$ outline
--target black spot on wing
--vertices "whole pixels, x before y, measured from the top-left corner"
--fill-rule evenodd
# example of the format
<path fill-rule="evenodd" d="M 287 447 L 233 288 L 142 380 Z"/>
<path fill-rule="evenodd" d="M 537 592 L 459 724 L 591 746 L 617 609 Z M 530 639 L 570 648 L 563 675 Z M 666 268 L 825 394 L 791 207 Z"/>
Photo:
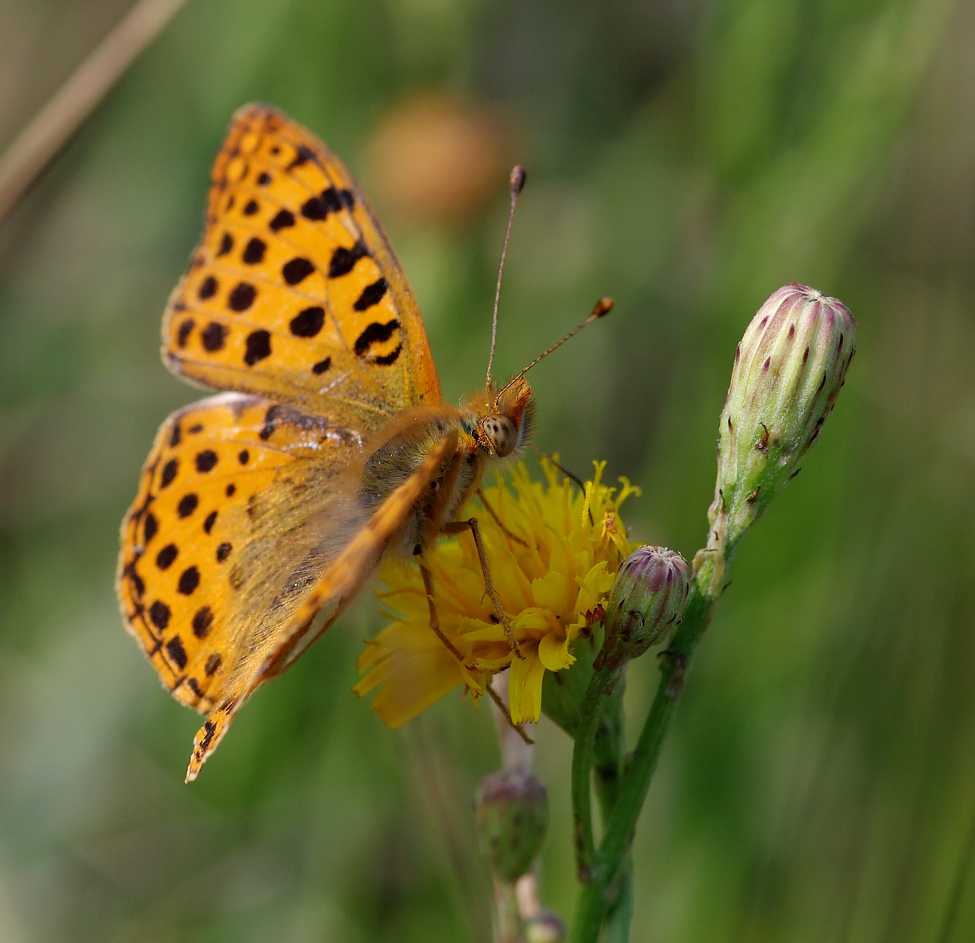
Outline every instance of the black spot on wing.
<path fill-rule="evenodd" d="M 329 214 L 347 208 L 351 208 L 354 203 L 354 197 L 349 190 L 329 187 L 319 194 L 308 199 L 302 206 L 300 212 L 307 219 L 313 221 L 320 221 L 326 219 Z"/>
<path fill-rule="evenodd" d="M 245 264 L 252 265 L 260 264 L 263 260 L 266 252 L 267 246 L 266 242 L 258 237 L 252 237 L 246 245 L 242 254 L 242 259 Z"/>
<path fill-rule="evenodd" d="M 294 226 L 295 222 L 295 218 L 293 213 L 286 209 L 282 209 L 272 218 L 269 224 L 269 228 L 274 232 L 279 232 L 280 230 Z"/>
<path fill-rule="evenodd" d="M 252 306 L 257 295 L 257 291 L 254 285 L 247 282 L 239 282 L 231 292 L 228 299 L 228 306 L 235 312 L 240 313 L 246 311 Z"/>
<path fill-rule="evenodd" d="M 200 335 L 203 347 L 209 352 L 217 352 L 223 348 L 229 331 L 227 327 L 216 322 L 211 322 L 202 330 Z"/>
<path fill-rule="evenodd" d="M 160 600 L 156 600 L 149 608 L 149 617 L 155 627 L 161 631 L 167 629 L 171 615 L 170 609 L 165 603 Z"/>
<path fill-rule="evenodd" d="M 177 458 L 172 458 L 164 466 L 161 474 L 159 486 L 160 490 L 166 488 L 176 477 L 179 465 Z"/>
<path fill-rule="evenodd" d="M 402 345 L 400 344 L 387 354 L 383 355 L 379 355 L 371 358 L 371 362 L 376 365 L 387 366 L 393 365 L 398 359 L 402 351 Z"/>
<path fill-rule="evenodd" d="M 177 345 L 181 348 L 185 347 L 194 326 L 194 321 L 190 317 L 181 322 L 177 335 Z"/>
<path fill-rule="evenodd" d="M 169 568 L 175 560 L 178 554 L 178 549 L 175 544 L 170 543 L 161 549 L 157 555 L 156 560 L 157 567 L 161 570 L 165 570 Z"/>
<path fill-rule="evenodd" d="M 259 438 L 263 441 L 269 440 L 276 427 L 280 413 L 283 411 L 283 407 L 275 404 L 270 406 L 265 413 L 265 422 L 259 434 Z"/>
<path fill-rule="evenodd" d="M 391 351 L 382 355 L 373 353 L 373 347 L 388 342 L 393 335 L 400 329 L 399 321 L 395 318 L 385 323 L 373 322 L 366 327 L 355 341 L 354 350 L 357 357 L 382 365 L 390 365 L 398 359 L 402 345 L 398 345 Z"/>
<path fill-rule="evenodd" d="M 365 244 L 360 240 L 350 247 L 341 246 L 335 249 L 331 259 L 328 274 L 329 278 L 339 278 L 351 272 L 359 260 L 370 255 Z"/>
<path fill-rule="evenodd" d="M 169 657 L 172 661 L 180 670 L 184 669 L 188 661 L 185 649 L 178 635 L 169 639 L 165 644 L 166 651 Z"/>
<path fill-rule="evenodd" d="M 288 165 L 286 169 L 289 171 L 293 170 L 309 161 L 313 161 L 315 157 L 314 152 L 305 145 L 298 145 L 295 156 Z"/>
<path fill-rule="evenodd" d="M 183 595 L 192 595 L 200 584 L 200 574 L 197 566 L 189 566 L 180 576 L 178 582 L 178 591 Z"/>
<path fill-rule="evenodd" d="M 216 725 L 213 721 L 207 720 L 202 727 L 205 732 L 198 748 L 194 754 L 197 758 L 205 755 L 216 732 Z"/>
<path fill-rule="evenodd" d="M 246 339 L 246 348 L 244 360 L 247 365 L 252 366 L 271 355 L 270 334 L 267 330 L 260 329 L 251 332 Z"/>
<path fill-rule="evenodd" d="M 287 283 L 293 286 L 300 283 L 315 270 L 314 266 L 309 259 L 302 257 L 295 257 L 284 264 L 282 268 L 282 275 Z"/>
<path fill-rule="evenodd" d="M 144 543 L 148 544 L 158 531 L 158 522 L 155 516 L 150 512 L 146 514 L 143 524 L 144 532 Z"/>
<path fill-rule="evenodd" d="M 211 471 L 217 463 L 218 459 L 216 452 L 211 449 L 207 449 L 198 453 L 195 458 L 196 467 L 199 472 L 204 473 Z"/>
<path fill-rule="evenodd" d="M 325 310 L 319 306 L 312 306 L 303 310 L 290 321 L 289 328 L 292 334 L 297 337 L 310 338 L 315 337 L 322 329 L 325 319 Z"/>
<path fill-rule="evenodd" d="M 207 300 L 215 295 L 219 287 L 216 278 L 211 275 L 206 277 L 200 285 L 198 291 L 198 298 L 201 300 Z"/>
<path fill-rule="evenodd" d="M 192 621 L 192 626 L 193 632 L 196 637 L 201 639 L 206 637 L 209 633 L 213 619 L 213 614 L 210 606 L 204 604 L 194 615 Z"/>
<path fill-rule="evenodd" d="M 189 517 L 195 510 L 198 504 L 198 496 L 193 493 L 189 493 L 181 498 L 177 506 L 177 514 L 182 519 Z"/>
<path fill-rule="evenodd" d="M 380 278 L 364 288 L 359 297 L 352 307 L 358 312 L 363 312 L 376 305 L 385 295 L 388 288 L 388 284 L 385 278 Z"/>

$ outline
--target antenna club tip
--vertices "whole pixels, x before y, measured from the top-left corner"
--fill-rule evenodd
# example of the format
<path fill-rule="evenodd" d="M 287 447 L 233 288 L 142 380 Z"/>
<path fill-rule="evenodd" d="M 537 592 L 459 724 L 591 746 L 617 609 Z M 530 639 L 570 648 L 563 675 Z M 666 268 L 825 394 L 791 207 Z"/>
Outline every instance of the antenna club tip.
<path fill-rule="evenodd" d="M 615 306 L 615 302 L 610 296 L 603 296 L 598 300 L 593 309 L 592 314 L 593 318 L 601 318 L 610 312 Z"/>
<path fill-rule="evenodd" d="M 517 165 L 512 168 L 510 176 L 510 185 L 512 194 L 516 196 L 520 194 L 526 182 L 526 173 L 525 168 L 521 165 Z"/>

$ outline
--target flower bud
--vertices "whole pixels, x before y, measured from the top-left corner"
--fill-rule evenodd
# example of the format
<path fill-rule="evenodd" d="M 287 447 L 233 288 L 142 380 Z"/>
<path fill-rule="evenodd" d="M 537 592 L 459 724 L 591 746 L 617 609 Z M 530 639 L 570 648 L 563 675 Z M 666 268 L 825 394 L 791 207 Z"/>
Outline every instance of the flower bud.
<path fill-rule="evenodd" d="M 555 912 L 542 908 L 526 921 L 525 934 L 526 943 L 563 943 L 567 938 L 567 929 L 564 922 Z"/>
<path fill-rule="evenodd" d="M 604 624 L 606 636 L 601 656 L 606 667 L 620 669 L 625 662 L 646 652 L 667 630 L 681 620 L 687 598 L 691 572 L 688 562 L 678 553 L 666 548 L 643 546 L 630 555 L 621 566 L 607 604 Z"/>
<path fill-rule="evenodd" d="M 487 775 L 478 786 L 475 797 L 475 824 L 480 848 L 495 878 L 506 883 L 512 883 L 529 871 L 542 846 L 548 823 L 548 809 L 546 792 L 540 781 L 534 776 L 521 770 L 505 769 Z"/>
<path fill-rule="evenodd" d="M 845 305 L 811 288 L 793 283 L 774 292 L 752 319 L 737 349 L 729 390 L 720 421 L 716 493 L 708 515 L 713 530 L 708 544 L 728 557 L 743 533 L 763 512 L 778 490 L 799 471 L 799 463 L 819 432 L 833 406 L 855 351 L 856 324 Z"/>

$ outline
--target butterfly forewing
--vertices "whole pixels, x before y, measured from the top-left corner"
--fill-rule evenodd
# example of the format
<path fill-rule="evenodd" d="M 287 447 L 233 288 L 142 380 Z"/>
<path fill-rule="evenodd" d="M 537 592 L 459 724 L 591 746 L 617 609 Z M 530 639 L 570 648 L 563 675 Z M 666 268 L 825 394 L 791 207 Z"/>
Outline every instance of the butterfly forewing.
<path fill-rule="evenodd" d="M 378 429 L 389 416 L 419 404 L 440 404 L 439 386 L 419 312 L 400 267 L 374 215 L 346 168 L 315 137 L 272 107 L 250 104 L 236 114 L 213 169 L 204 237 L 187 273 L 170 300 L 163 327 L 164 357 L 174 371 L 212 387 L 257 393 L 363 431 Z"/>

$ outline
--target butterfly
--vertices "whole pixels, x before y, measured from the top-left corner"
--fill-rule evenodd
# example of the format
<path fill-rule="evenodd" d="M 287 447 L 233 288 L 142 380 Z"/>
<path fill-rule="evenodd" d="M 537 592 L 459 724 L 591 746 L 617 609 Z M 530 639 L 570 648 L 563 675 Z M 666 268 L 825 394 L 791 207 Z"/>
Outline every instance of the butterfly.
<path fill-rule="evenodd" d="M 477 526 L 454 518 L 477 489 L 488 463 L 516 453 L 531 436 L 535 397 L 522 372 L 500 389 L 491 383 L 457 407 L 444 403 L 417 303 L 374 212 L 342 163 L 311 133 L 268 104 L 250 104 L 237 111 L 212 169 L 204 235 L 164 314 L 162 357 L 172 373 L 221 392 L 174 412 L 162 425 L 142 471 L 137 497 L 123 520 L 117 586 L 124 621 L 174 699 L 207 715 L 195 738 L 186 780 L 194 780 L 242 706 L 260 685 L 284 671 L 332 624 L 387 553 L 422 556 L 440 536 Z M 427 578 L 432 628 L 437 629 L 432 589 Z M 482 552 L 486 589 L 493 592 Z"/>

